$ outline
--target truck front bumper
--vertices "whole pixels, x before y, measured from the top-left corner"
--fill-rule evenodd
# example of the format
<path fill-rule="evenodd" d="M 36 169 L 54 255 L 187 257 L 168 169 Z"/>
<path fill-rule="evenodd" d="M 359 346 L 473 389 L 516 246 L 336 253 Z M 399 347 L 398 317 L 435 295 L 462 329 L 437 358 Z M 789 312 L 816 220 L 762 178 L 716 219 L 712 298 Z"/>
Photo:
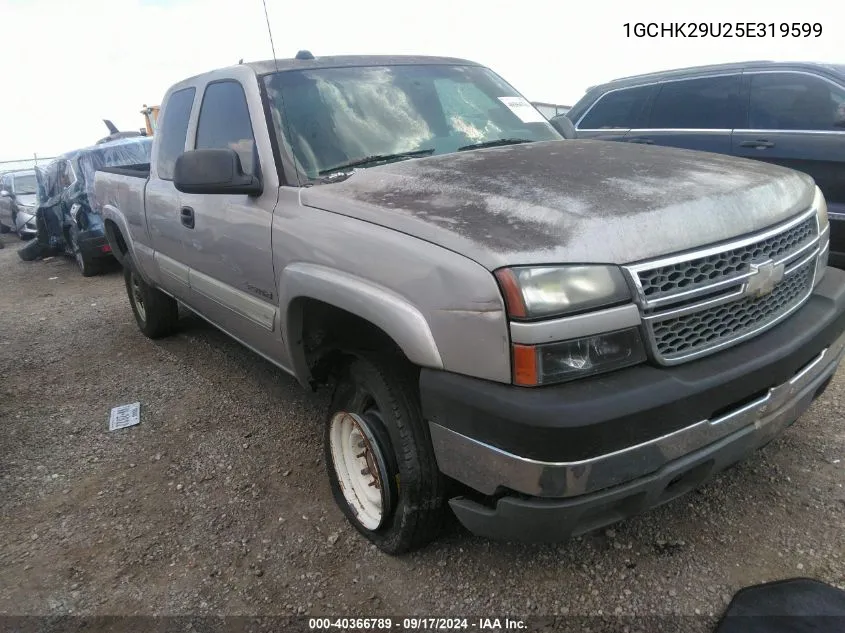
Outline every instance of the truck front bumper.
<path fill-rule="evenodd" d="M 423 413 L 429 422 L 435 453 L 441 471 L 482 494 L 454 498 L 449 502 L 461 522 L 472 532 L 489 537 L 528 541 L 559 540 L 596 529 L 661 504 L 695 488 L 711 476 L 746 457 L 794 422 L 825 389 L 845 352 L 845 272 L 830 267 L 807 303 L 786 321 L 758 337 L 712 356 L 675 367 L 641 366 L 553 387 L 526 389 L 425 369 L 420 378 Z"/>

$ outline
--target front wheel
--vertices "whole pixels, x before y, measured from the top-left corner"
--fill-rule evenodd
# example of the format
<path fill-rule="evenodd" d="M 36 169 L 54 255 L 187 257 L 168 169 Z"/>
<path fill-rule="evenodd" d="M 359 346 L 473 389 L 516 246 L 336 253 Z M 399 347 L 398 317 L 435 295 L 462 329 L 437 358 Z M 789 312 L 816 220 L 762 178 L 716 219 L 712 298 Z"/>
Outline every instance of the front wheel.
<path fill-rule="evenodd" d="M 125 284 L 131 307 L 137 324 L 142 333 L 152 339 L 162 338 L 171 334 L 175 331 L 178 320 L 178 304 L 173 298 L 148 285 L 135 270 L 131 262 L 128 258 L 125 262 L 124 273 Z"/>
<path fill-rule="evenodd" d="M 436 537 L 440 529 L 445 511 L 445 481 L 437 466 L 427 425 L 422 417 L 418 395 L 418 372 L 405 361 L 386 356 L 373 355 L 354 359 L 345 368 L 338 382 L 329 412 L 324 439 L 327 467 L 333 496 L 346 517 L 357 530 L 386 553 L 399 554 L 421 547 Z"/>

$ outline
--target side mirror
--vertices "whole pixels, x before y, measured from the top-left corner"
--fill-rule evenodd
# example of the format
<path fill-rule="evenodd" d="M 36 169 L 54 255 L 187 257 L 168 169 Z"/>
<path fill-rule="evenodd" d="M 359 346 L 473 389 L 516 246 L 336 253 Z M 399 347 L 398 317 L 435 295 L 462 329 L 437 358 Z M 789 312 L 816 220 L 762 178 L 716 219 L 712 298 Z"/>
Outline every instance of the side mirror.
<path fill-rule="evenodd" d="M 242 194 L 256 196 L 262 194 L 263 188 L 261 180 L 255 176 L 244 174 L 238 153 L 231 149 L 198 149 L 184 152 L 175 162 L 173 185 L 180 192 L 192 194 Z"/>
<path fill-rule="evenodd" d="M 3 189 L 4 190 L 0 190 L 0 197 L 6 197 L 11 198 L 14 196 L 13 195 L 10 191 Z"/>
<path fill-rule="evenodd" d="M 549 122 L 565 139 L 573 139 L 577 138 L 577 132 L 571 120 L 564 114 L 553 117 Z"/>

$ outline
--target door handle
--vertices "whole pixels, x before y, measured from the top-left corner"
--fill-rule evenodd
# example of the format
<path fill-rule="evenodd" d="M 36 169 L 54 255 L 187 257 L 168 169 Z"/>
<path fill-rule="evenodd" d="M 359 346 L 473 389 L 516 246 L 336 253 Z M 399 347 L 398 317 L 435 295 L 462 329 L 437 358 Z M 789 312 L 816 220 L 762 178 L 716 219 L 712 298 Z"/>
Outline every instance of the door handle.
<path fill-rule="evenodd" d="M 194 229 L 195 223 L 194 210 L 190 207 L 181 207 L 180 216 L 182 225 L 190 229 Z"/>
<path fill-rule="evenodd" d="M 752 147 L 758 149 L 765 149 L 770 148 L 775 146 L 775 143 L 767 140 L 761 139 L 753 141 L 744 141 L 740 143 L 740 147 Z"/>

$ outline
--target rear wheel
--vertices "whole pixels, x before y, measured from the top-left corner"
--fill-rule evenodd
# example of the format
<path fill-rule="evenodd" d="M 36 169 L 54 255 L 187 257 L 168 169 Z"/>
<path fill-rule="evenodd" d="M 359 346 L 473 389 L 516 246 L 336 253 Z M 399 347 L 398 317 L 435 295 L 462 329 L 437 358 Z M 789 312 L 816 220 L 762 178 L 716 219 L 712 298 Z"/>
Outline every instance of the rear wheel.
<path fill-rule="evenodd" d="M 81 249 L 75 235 L 72 231 L 70 237 L 71 248 L 76 262 L 81 274 L 85 277 L 89 277 L 97 275 L 101 270 L 100 263 L 91 257 Z"/>
<path fill-rule="evenodd" d="M 324 439 L 327 467 L 333 496 L 346 517 L 358 531 L 386 553 L 399 554 L 421 547 L 436 537 L 440 529 L 445 511 L 445 481 L 437 467 L 428 429 L 420 410 L 417 384 L 418 372 L 405 361 L 386 355 L 372 355 L 354 359 L 345 368 L 339 380 L 329 412 Z"/>
<path fill-rule="evenodd" d="M 132 310 L 139 328 L 146 336 L 152 339 L 162 338 L 171 334 L 175 331 L 178 320 L 178 306 L 176 301 L 171 297 L 148 285 L 132 266 L 131 260 L 127 259 L 124 269 L 124 276 L 127 292 Z"/>

